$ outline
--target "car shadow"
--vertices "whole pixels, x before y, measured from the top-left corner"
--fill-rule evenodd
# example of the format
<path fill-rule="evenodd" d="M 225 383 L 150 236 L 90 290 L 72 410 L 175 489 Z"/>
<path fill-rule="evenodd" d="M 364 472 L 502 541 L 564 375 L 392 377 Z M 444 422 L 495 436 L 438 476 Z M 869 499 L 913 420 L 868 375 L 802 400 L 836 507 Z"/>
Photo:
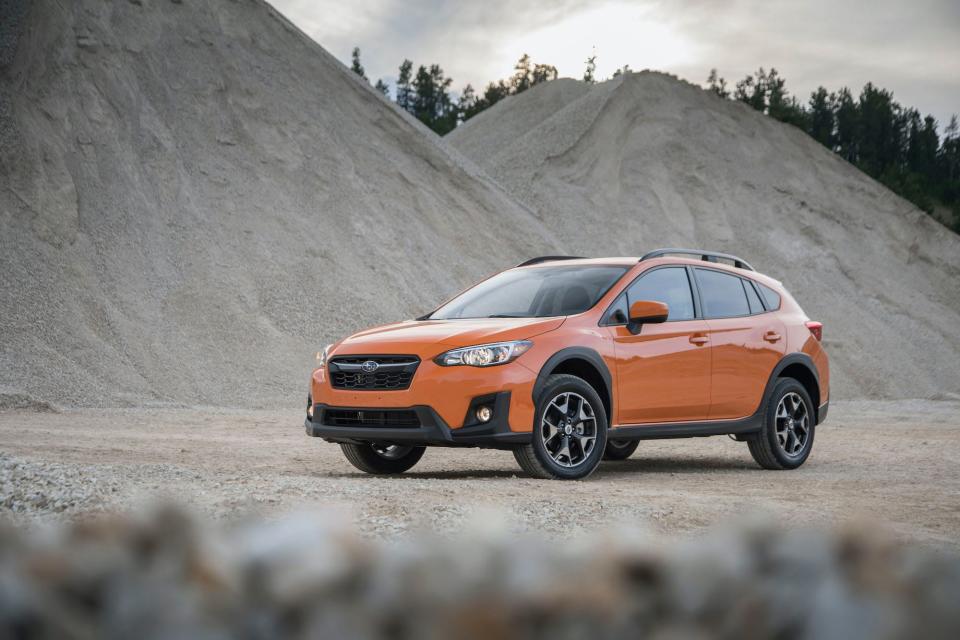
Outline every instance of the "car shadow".
<path fill-rule="evenodd" d="M 602 462 L 596 473 L 609 474 L 642 473 L 699 473 L 715 471 L 748 471 L 760 469 L 752 461 L 721 457 L 675 458 L 658 457 L 654 458 L 638 456 L 621 461 L 606 461 Z"/>
<path fill-rule="evenodd" d="M 635 457 L 622 461 L 603 461 L 591 478 L 611 477 L 644 473 L 651 474 L 682 473 L 687 474 L 710 473 L 720 471 L 740 472 L 747 471 L 759 471 L 758 467 L 750 461 L 719 457 L 679 458 L 647 457 Z M 467 469 L 428 471 L 411 470 L 396 476 L 377 476 L 382 478 L 403 479 L 504 479 L 508 478 L 529 479 L 521 469 L 502 468 L 504 469 Z M 368 474 L 357 472 L 327 473 L 325 477 L 354 478 L 370 478 Z"/>

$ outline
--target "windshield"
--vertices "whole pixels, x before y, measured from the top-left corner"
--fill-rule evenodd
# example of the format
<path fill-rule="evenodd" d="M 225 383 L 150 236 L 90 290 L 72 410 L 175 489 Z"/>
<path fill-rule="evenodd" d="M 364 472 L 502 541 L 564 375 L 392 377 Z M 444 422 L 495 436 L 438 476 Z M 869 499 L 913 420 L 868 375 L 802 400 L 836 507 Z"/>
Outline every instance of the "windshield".
<path fill-rule="evenodd" d="M 593 307 L 626 271 L 627 267 L 598 265 L 594 266 L 560 266 L 514 269 L 503 272 L 477 285 L 446 304 L 429 316 L 429 319 L 484 318 L 497 317 L 547 317 L 579 314 Z"/>

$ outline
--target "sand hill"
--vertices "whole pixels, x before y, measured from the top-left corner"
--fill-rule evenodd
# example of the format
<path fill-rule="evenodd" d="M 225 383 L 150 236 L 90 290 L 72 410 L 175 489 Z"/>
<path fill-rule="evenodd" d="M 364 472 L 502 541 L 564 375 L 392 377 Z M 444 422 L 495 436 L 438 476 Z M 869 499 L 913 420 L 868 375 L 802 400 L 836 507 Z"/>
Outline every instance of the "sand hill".
<path fill-rule="evenodd" d="M 674 78 L 656 73 L 639 73 L 592 86 L 565 78 L 505 100 L 447 136 L 451 143 L 481 165 L 518 200 L 533 209 L 546 228 L 558 235 L 568 253 L 586 255 L 636 255 L 658 246 L 687 246 L 726 251 L 743 256 L 760 270 L 782 280 L 813 318 L 825 321 L 825 337 L 833 362 L 835 396 L 940 397 L 960 392 L 960 239 L 940 224 L 833 154 L 798 130 Z"/>
<path fill-rule="evenodd" d="M 302 402 L 312 354 L 332 339 L 367 325 L 413 317 L 479 277 L 534 254 L 557 251 L 537 221 L 469 163 L 351 74 L 346 68 L 261 1 L 120 2 L 0 2 L 0 394 L 22 403 L 26 397 L 70 405 L 177 403 L 229 406 L 269 406 Z"/>

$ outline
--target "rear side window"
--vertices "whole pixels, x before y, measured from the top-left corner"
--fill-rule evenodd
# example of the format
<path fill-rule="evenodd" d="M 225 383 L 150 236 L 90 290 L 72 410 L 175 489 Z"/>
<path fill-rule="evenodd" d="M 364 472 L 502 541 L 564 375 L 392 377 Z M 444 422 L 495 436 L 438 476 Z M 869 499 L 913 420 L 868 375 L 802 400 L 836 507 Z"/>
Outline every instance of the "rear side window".
<path fill-rule="evenodd" d="M 628 304 L 641 300 L 649 300 L 667 303 L 669 310 L 668 321 L 677 320 L 689 320 L 694 318 L 694 308 L 692 294 L 687 273 L 685 267 L 666 267 L 651 271 L 643 275 L 627 289 Z"/>
<path fill-rule="evenodd" d="M 739 277 L 717 271 L 697 268 L 696 271 L 705 318 L 720 318 L 750 315 L 750 308 L 744 288 Z"/>
<path fill-rule="evenodd" d="M 779 309 L 781 302 L 781 297 L 776 291 L 762 284 L 756 283 L 766 303 L 767 310 L 775 310 Z"/>
<path fill-rule="evenodd" d="M 747 296 L 750 312 L 752 314 L 764 313 L 764 308 L 756 291 L 751 283 L 746 280 L 741 280 L 742 283 Z"/>

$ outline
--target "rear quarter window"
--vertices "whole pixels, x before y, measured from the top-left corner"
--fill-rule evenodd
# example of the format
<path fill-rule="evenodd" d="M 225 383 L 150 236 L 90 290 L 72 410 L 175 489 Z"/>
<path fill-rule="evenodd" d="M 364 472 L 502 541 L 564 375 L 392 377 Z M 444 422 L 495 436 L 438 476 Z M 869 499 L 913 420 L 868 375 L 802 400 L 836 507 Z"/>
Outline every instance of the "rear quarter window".
<path fill-rule="evenodd" d="M 775 310 L 779 309 L 781 302 L 781 296 L 771 288 L 759 283 L 756 283 L 765 302 L 768 310 Z"/>

